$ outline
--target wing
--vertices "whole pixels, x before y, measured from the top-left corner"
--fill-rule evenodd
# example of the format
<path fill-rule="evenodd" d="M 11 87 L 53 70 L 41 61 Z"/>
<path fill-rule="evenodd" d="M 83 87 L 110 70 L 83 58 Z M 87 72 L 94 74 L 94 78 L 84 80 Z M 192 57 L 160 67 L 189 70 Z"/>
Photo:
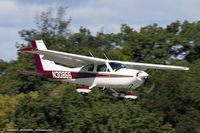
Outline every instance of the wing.
<path fill-rule="evenodd" d="M 20 51 L 25 51 L 30 53 L 44 55 L 43 58 L 44 59 L 67 65 L 73 67 L 79 67 L 84 65 L 93 64 L 103 64 L 109 61 L 109 60 L 98 58 L 92 57 L 80 55 L 68 53 L 56 51 L 50 50 L 47 49 L 43 41 L 41 40 L 37 40 L 30 43 L 32 43 L 32 48 L 26 48 L 18 50 Z M 155 64 L 141 63 L 131 62 L 119 61 L 115 61 L 113 60 L 108 62 L 118 62 L 126 65 L 130 68 L 141 70 L 152 69 L 161 69 L 178 70 L 189 70 L 189 68 L 187 67 L 178 66 L 166 65 Z"/>
<path fill-rule="evenodd" d="M 99 58 L 92 57 L 80 55 L 68 53 L 56 51 L 50 50 L 40 50 L 36 49 L 30 50 L 30 48 L 27 50 L 22 49 L 19 51 L 25 51 L 30 53 L 44 55 L 43 58 L 44 59 L 67 65 L 73 67 L 80 67 L 84 65 L 93 64 L 103 64 L 107 62 L 108 60 L 103 59 Z M 167 65 L 155 64 L 143 63 L 129 62 L 121 61 L 109 60 L 109 62 L 118 62 L 127 65 L 129 68 L 141 70 L 152 69 L 160 69 L 177 70 L 189 70 L 189 68 L 188 67 L 178 66 Z"/>
<path fill-rule="evenodd" d="M 126 65 L 130 68 L 141 70 L 152 69 L 160 69 L 175 70 L 189 70 L 189 68 L 187 67 L 180 66 L 166 65 L 156 64 L 142 63 L 130 62 L 118 61 L 121 63 Z"/>
<path fill-rule="evenodd" d="M 93 64 L 102 64 L 106 62 L 108 60 L 92 57 L 86 56 L 74 54 L 62 52 L 50 50 L 40 50 L 33 48 L 24 48 L 26 49 L 21 49 L 18 51 L 25 51 L 30 53 L 44 55 L 43 58 L 43 59 L 53 61 L 57 63 L 58 63 L 73 67 L 80 67 L 84 65 Z"/>
<path fill-rule="evenodd" d="M 52 50 L 48 50 L 45 45 L 43 41 L 41 40 L 36 40 L 31 42 L 32 43 L 32 47 L 31 48 L 27 48 L 21 49 L 18 51 L 23 51 L 35 54 L 43 55 L 42 59 L 47 60 L 54 61 L 54 62 L 62 64 L 73 67 L 79 67 L 84 65 L 93 64 L 102 64 L 106 62 L 108 60 L 92 57 L 86 56 L 74 54 L 62 52 Z"/>
<path fill-rule="evenodd" d="M 73 67 L 79 67 L 84 65 L 93 64 L 101 64 L 107 62 L 105 61 L 107 60 L 98 58 L 86 56 L 74 54 L 61 52 L 57 51 L 49 50 L 38 50 L 33 52 L 36 54 L 44 55 L 43 59 L 49 60 L 52 61 L 63 64 Z"/>

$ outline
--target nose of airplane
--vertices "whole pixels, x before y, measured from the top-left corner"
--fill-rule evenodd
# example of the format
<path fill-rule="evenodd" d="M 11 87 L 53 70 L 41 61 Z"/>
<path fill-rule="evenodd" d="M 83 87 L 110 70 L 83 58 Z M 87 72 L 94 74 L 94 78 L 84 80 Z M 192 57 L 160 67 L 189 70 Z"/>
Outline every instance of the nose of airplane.
<path fill-rule="evenodd" d="M 149 74 L 143 71 L 139 71 L 136 75 L 136 76 L 139 80 L 146 79 L 147 78 Z"/>

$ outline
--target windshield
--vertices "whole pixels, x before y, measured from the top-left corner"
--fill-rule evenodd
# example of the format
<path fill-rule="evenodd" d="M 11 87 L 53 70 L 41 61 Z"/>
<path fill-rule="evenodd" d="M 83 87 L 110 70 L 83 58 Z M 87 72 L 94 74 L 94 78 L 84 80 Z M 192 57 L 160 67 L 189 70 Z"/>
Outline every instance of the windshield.
<path fill-rule="evenodd" d="M 125 65 L 120 63 L 113 62 L 110 62 L 109 64 L 114 71 L 116 71 L 122 68 L 129 68 Z"/>

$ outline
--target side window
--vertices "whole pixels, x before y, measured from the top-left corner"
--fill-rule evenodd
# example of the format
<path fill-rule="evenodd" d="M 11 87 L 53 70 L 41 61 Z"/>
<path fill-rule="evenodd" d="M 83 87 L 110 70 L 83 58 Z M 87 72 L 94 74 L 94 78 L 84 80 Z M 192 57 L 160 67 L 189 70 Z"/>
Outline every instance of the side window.
<path fill-rule="evenodd" d="M 92 64 L 85 66 L 80 70 L 85 71 L 93 71 L 94 67 L 94 65 Z"/>
<path fill-rule="evenodd" d="M 107 68 L 106 64 L 102 64 L 104 65 L 98 65 L 97 68 L 97 72 L 106 72 L 107 70 Z"/>
<path fill-rule="evenodd" d="M 119 63 L 111 62 L 109 64 L 114 71 L 116 71 L 122 68 L 129 68 L 123 64 Z"/>

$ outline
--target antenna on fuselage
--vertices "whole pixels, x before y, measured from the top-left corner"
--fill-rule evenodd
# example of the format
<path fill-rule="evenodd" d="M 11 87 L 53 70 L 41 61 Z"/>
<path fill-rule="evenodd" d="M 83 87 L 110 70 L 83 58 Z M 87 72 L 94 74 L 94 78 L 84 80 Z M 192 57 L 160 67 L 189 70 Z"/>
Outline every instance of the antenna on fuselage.
<path fill-rule="evenodd" d="M 105 53 L 103 53 L 103 54 L 107 60 L 109 60 Z"/>
<path fill-rule="evenodd" d="M 94 57 L 92 53 L 91 52 L 90 50 L 89 53 L 92 57 Z"/>

